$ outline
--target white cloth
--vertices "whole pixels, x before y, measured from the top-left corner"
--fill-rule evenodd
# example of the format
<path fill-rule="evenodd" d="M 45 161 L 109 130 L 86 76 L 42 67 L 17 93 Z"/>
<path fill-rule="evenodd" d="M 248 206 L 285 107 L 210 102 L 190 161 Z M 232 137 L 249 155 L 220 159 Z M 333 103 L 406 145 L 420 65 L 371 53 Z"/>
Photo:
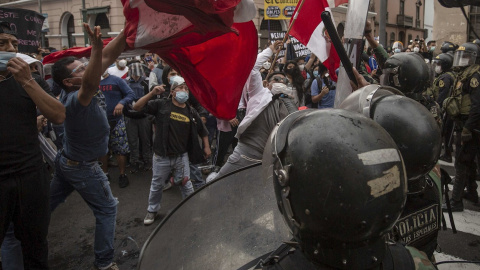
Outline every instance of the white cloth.
<path fill-rule="evenodd" d="M 27 55 L 21 53 L 17 53 L 16 56 L 20 58 L 26 62 L 30 65 L 30 64 L 35 63 L 36 67 L 39 72 L 42 79 L 44 78 L 44 74 L 43 65 L 40 61 Z"/>
<path fill-rule="evenodd" d="M 240 138 L 241 134 L 247 129 L 255 118 L 265 109 L 272 99 L 272 94 L 268 88 L 263 87 L 262 77 L 259 71 L 263 64 L 265 62 L 273 55 L 273 51 L 269 48 L 268 48 L 261 52 L 263 53 L 258 54 L 256 62 L 248 78 L 243 91 L 247 93 L 248 99 L 246 109 L 246 116 L 240 124 L 237 131 L 236 138 Z"/>
<path fill-rule="evenodd" d="M 110 75 L 116 76 L 122 78 L 127 73 L 128 73 L 129 68 L 128 67 L 128 65 L 125 69 L 121 70 L 120 71 L 116 65 L 114 66 L 107 69 L 107 70 Z"/>

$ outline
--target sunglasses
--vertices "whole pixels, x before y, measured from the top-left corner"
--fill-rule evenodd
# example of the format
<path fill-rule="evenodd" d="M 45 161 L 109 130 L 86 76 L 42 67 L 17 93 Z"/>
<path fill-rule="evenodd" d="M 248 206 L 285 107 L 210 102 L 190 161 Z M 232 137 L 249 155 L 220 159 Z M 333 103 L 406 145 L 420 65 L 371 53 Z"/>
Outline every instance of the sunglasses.
<path fill-rule="evenodd" d="M 88 64 L 88 62 L 85 62 L 79 65 L 75 68 L 74 68 L 70 74 L 71 76 L 74 73 L 85 71 L 86 68 Z"/>
<path fill-rule="evenodd" d="M 281 83 L 285 83 L 286 85 L 287 81 L 287 78 L 279 76 L 273 76 L 270 80 L 271 81 L 279 82 Z"/>

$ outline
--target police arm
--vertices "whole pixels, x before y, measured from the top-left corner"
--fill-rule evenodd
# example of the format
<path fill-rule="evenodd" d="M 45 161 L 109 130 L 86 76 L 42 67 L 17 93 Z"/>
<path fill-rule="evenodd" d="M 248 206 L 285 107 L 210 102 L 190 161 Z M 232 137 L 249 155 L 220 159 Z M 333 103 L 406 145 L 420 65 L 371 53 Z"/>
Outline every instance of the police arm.
<path fill-rule="evenodd" d="M 469 116 L 465 124 L 461 134 L 462 142 L 467 142 L 473 138 L 472 133 L 477 131 L 477 137 L 479 137 L 480 127 L 480 85 L 477 83 L 480 78 L 479 73 L 475 73 L 470 81 L 477 80 L 476 86 L 475 88 L 471 87 L 471 92 L 470 96 L 471 102 L 471 107 L 470 111 Z M 469 84 L 472 86 L 472 83 Z"/>
<path fill-rule="evenodd" d="M 54 124 L 59 124 L 63 123 L 65 116 L 65 108 L 58 100 L 51 96 L 41 88 L 39 84 L 34 79 L 31 74 L 29 65 L 25 61 L 18 57 L 14 57 L 8 61 L 7 65 L 7 69 L 13 76 L 16 81 L 22 86 L 33 101 L 44 116 Z"/>
<path fill-rule="evenodd" d="M 85 30 L 89 36 L 90 42 L 92 46 L 91 55 L 89 63 L 83 75 L 82 80 L 82 84 L 78 93 L 78 99 L 81 105 L 85 106 L 89 105 L 93 97 L 97 92 L 101 77 L 103 73 L 101 62 L 102 58 L 103 43 L 101 37 L 100 27 L 95 25 L 93 32 L 88 24 L 84 23 Z"/>

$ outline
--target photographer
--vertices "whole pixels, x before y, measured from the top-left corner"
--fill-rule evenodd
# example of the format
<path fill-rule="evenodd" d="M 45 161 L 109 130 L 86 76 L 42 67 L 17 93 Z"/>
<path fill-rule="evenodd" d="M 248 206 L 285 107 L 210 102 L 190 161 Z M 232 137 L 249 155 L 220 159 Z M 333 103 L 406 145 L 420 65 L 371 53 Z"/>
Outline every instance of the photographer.
<path fill-rule="evenodd" d="M 311 94 L 313 103 L 318 103 L 318 109 L 325 108 L 334 108 L 334 103 L 336 91 L 336 83 L 331 80 L 329 76 L 327 68 L 321 64 L 319 66 L 319 72 L 320 76 L 317 77 L 313 82 L 311 86 Z M 321 86 L 321 91 L 320 88 L 320 84 Z"/>

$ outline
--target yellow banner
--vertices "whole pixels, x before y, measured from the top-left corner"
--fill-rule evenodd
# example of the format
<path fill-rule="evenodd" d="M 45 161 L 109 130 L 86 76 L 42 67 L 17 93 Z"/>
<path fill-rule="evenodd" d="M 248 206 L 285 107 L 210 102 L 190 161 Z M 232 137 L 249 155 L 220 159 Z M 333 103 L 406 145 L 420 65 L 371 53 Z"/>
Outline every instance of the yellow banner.
<path fill-rule="evenodd" d="M 296 6 L 300 0 L 265 0 L 264 9 L 264 20 L 290 20 L 293 15 Z"/>

